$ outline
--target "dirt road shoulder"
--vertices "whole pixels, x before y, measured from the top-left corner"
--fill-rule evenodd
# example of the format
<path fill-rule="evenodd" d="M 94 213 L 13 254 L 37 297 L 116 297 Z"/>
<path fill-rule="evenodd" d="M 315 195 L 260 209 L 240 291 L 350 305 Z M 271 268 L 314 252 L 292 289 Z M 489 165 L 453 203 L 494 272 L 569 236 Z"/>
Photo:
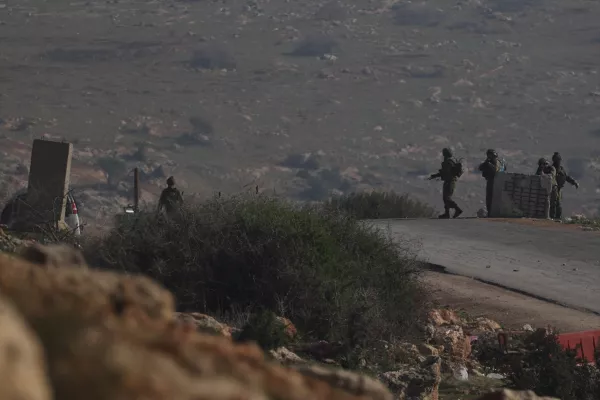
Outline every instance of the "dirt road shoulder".
<path fill-rule="evenodd" d="M 431 294 L 435 302 L 440 306 L 449 306 L 458 310 L 463 310 L 473 317 L 485 316 L 498 322 L 506 328 L 519 329 L 528 323 L 533 327 L 553 326 L 562 332 L 566 332 L 596 329 L 600 329 L 600 316 L 571 309 L 558 305 L 546 302 L 475 280 L 470 278 L 443 273 L 428 271 L 423 278 L 424 282 L 431 290 Z"/>

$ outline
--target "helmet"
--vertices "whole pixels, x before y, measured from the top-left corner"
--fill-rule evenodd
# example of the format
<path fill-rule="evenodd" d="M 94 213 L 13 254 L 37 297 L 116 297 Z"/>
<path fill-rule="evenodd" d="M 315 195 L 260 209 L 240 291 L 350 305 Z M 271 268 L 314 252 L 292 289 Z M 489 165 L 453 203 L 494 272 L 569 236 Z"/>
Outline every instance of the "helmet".
<path fill-rule="evenodd" d="M 555 162 L 561 161 L 562 159 L 561 154 L 560 156 L 559 152 L 555 152 L 552 157 L 552 161 Z"/>
<path fill-rule="evenodd" d="M 493 149 L 488 149 L 486 153 L 488 155 L 486 156 L 491 156 L 498 157 L 498 156 L 497 152 Z"/>
<path fill-rule="evenodd" d="M 538 161 L 538 165 L 541 165 L 539 166 L 547 164 L 549 162 L 544 158 L 540 158 Z"/>
<path fill-rule="evenodd" d="M 450 158 L 453 155 L 451 150 L 448 148 L 444 148 L 442 151 L 443 156 L 446 157 Z"/>
<path fill-rule="evenodd" d="M 175 178 L 172 176 L 170 176 L 167 180 L 166 182 L 168 186 L 174 186 L 175 184 Z"/>

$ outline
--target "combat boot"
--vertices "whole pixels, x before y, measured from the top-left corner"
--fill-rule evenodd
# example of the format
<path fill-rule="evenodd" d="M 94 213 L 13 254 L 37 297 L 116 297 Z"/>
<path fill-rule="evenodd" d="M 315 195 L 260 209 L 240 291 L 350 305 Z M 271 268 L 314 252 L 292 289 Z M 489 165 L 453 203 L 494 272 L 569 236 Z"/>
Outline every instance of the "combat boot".
<path fill-rule="evenodd" d="M 445 213 L 438 216 L 439 219 L 449 219 L 450 217 L 449 211 L 446 211 Z"/>
<path fill-rule="evenodd" d="M 454 213 L 453 218 L 458 218 L 463 212 L 463 210 L 459 208 L 456 208 Z"/>

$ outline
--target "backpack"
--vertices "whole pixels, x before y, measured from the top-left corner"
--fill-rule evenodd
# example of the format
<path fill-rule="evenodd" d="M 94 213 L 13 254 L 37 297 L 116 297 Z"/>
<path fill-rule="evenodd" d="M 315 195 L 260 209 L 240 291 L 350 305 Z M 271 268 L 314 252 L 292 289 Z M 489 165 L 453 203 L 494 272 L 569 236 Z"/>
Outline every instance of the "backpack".
<path fill-rule="evenodd" d="M 460 178 L 464 173 L 464 168 L 462 163 L 462 159 L 458 159 L 460 160 L 453 160 L 452 171 L 453 176 L 457 178 Z"/>

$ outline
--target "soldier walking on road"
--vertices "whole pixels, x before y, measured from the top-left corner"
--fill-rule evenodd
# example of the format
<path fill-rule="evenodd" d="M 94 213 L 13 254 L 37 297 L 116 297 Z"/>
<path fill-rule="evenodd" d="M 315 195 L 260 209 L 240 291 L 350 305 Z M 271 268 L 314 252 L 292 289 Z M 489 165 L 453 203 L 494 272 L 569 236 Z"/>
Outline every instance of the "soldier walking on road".
<path fill-rule="evenodd" d="M 183 202 L 183 198 L 181 193 L 175 186 L 175 180 L 173 176 L 172 176 L 167 179 L 167 185 L 168 187 L 163 190 L 160 197 L 158 207 L 158 211 L 160 211 L 164 208 L 168 216 L 169 215 L 173 215 L 179 208 Z"/>
<path fill-rule="evenodd" d="M 578 189 L 580 184 L 573 178 L 568 174 L 562 165 L 562 158 L 559 152 L 555 152 L 552 157 L 553 166 L 556 171 L 556 179 L 557 189 L 555 198 L 550 207 L 550 218 L 558 220 L 562 218 L 562 190 L 564 186 L 567 182 L 574 186 Z"/>
<path fill-rule="evenodd" d="M 452 217 L 455 218 L 462 214 L 462 210 L 453 199 L 453 195 L 456 187 L 456 182 L 463 172 L 462 163 L 453 159 L 451 150 L 445 147 L 442 151 L 443 159 L 440 170 L 436 173 L 431 175 L 429 179 L 441 178 L 443 182 L 443 199 L 445 212 L 438 218 L 446 219 L 450 218 L 450 209 L 454 209 L 455 211 Z"/>
<path fill-rule="evenodd" d="M 500 160 L 498 155 L 496 151 L 492 149 L 488 149 L 486 153 L 487 158 L 484 162 L 480 164 L 479 169 L 483 176 L 486 180 L 486 206 L 488 218 L 490 215 L 492 202 L 493 192 L 494 179 L 497 173 L 504 170 L 504 167 Z"/>

